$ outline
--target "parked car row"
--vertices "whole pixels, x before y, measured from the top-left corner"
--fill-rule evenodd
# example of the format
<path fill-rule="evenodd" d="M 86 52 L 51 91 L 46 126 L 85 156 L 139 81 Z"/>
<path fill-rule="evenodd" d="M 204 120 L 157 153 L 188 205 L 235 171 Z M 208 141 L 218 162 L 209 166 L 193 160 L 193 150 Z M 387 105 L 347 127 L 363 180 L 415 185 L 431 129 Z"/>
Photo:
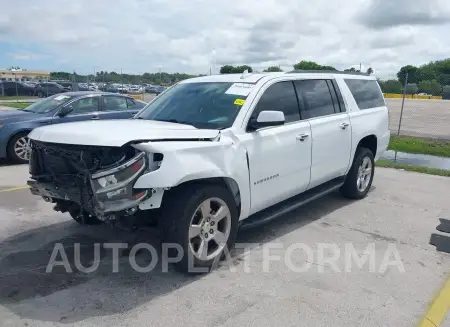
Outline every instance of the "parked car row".
<path fill-rule="evenodd" d="M 0 81 L 0 96 L 35 96 L 44 97 L 70 91 L 70 88 L 63 86 L 59 84 L 50 82 L 36 83 L 32 83 L 9 81 Z"/>
<path fill-rule="evenodd" d="M 78 83 L 67 81 L 57 81 L 39 82 L 26 81 L 22 82 L 14 81 L 0 81 L 0 96 L 35 96 L 44 97 L 69 91 L 100 91 L 113 93 L 130 94 L 135 94 L 150 93 L 158 95 L 164 91 L 166 87 L 159 85 L 153 85 L 147 84 L 139 85 L 110 83 Z"/>
<path fill-rule="evenodd" d="M 87 91 L 89 92 L 68 92 L 52 95 L 31 105 L 23 110 L 13 110 L 0 112 L 0 158 L 7 158 L 16 162 L 24 163 L 29 160 L 30 150 L 29 140 L 27 136 L 32 129 L 42 126 L 70 122 L 88 120 L 115 119 L 121 119 L 130 118 L 146 105 L 146 103 L 132 98 L 128 96 L 110 93 Z"/>

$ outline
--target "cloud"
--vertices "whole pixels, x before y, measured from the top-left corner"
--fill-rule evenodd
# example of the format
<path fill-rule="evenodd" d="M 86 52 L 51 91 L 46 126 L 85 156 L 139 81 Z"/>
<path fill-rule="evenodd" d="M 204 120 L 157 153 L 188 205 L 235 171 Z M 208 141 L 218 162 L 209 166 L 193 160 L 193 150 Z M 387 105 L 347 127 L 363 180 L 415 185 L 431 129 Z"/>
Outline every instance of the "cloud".
<path fill-rule="evenodd" d="M 448 26 L 443 25 L 447 20 L 450 7 L 445 0 L 416 0 L 413 5 L 402 0 L 395 1 L 395 6 L 388 1 L 352 0 L 338 1 L 316 0 L 312 6 L 297 0 L 285 0 L 281 6 L 277 0 L 214 0 L 114 0 L 41 0 L 37 3 L 26 0 L 14 0 L 3 3 L 0 18 L 0 44 L 8 44 L 8 64 L 13 65 L 15 60 L 32 59 L 34 65 L 44 65 L 49 69 L 85 72 L 94 70 L 122 71 L 132 73 L 153 72 L 159 69 L 172 72 L 207 73 L 212 62 L 212 49 L 216 51 L 215 60 L 217 69 L 224 64 L 248 64 L 259 70 L 276 65 L 288 70 L 299 60 L 310 60 L 342 69 L 361 63 L 371 65 L 377 74 L 385 75 L 394 74 L 401 66 L 409 63 L 418 64 L 450 54 L 450 45 L 446 38 Z M 46 53 L 47 57 L 33 54 Z"/>
<path fill-rule="evenodd" d="M 50 57 L 47 55 L 38 53 L 26 52 L 18 52 L 16 53 L 8 53 L 8 56 L 14 59 L 14 60 L 27 61 L 33 61 L 42 59 Z"/>
<path fill-rule="evenodd" d="M 450 4 L 448 0 L 398 0 L 394 1 L 390 0 L 370 0 L 370 4 L 363 10 L 359 20 L 366 26 L 370 28 L 387 28 L 395 26 L 410 25 L 438 25 L 450 23 Z"/>

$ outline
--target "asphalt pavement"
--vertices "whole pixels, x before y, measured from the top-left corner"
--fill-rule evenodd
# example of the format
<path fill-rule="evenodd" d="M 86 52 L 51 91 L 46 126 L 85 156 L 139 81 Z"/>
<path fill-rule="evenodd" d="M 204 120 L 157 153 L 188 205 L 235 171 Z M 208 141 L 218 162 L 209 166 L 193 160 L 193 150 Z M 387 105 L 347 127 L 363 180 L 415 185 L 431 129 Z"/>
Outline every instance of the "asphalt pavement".
<path fill-rule="evenodd" d="M 238 234 L 238 244 L 247 243 L 247 249 L 234 251 L 230 260 L 209 275 L 187 276 L 176 273 L 170 265 L 167 273 L 159 264 L 151 272 L 141 273 L 133 270 L 126 252 L 121 252 L 117 267 L 118 272 L 113 272 L 112 250 L 101 249 L 98 269 L 91 273 L 83 273 L 74 266 L 76 244 L 80 244 L 80 261 L 86 266 L 94 262 L 94 243 L 124 242 L 132 245 L 143 241 L 148 242 L 160 252 L 158 232 L 148 230 L 131 233 L 106 226 L 78 226 L 68 215 L 54 212 L 51 205 L 34 196 L 25 187 L 29 167 L 3 164 L 0 168 L 0 326 L 259 326 L 416 326 L 422 319 L 431 301 L 450 274 L 450 254 L 439 252 L 429 242 L 431 234 L 435 232 L 440 218 L 450 219 L 449 189 L 450 179 L 396 170 L 377 168 L 373 187 L 367 198 L 359 201 L 348 201 L 335 192 L 265 226 Z M 46 273 L 56 243 L 62 243 L 73 272 L 68 272 L 61 266 Z M 355 260 L 349 265 L 346 258 L 352 248 L 361 258 L 366 250 L 369 258 L 360 268 Z M 144 266 L 153 260 L 149 251 L 143 251 L 136 256 L 139 265 Z M 338 250 L 341 254 L 333 260 L 323 260 L 335 256 Z M 449 319 L 442 326 L 450 326 Z"/>

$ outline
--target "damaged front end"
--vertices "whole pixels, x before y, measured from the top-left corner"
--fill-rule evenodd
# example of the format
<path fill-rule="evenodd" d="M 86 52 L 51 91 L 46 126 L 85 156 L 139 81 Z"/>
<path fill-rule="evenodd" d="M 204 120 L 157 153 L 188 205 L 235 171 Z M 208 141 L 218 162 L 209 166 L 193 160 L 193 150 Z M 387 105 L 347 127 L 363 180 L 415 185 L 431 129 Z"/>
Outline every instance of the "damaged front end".
<path fill-rule="evenodd" d="M 89 146 L 49 143 L 32 140 L 31 145 L 32 149 L 30 161 L 30 170 L 31 178 L 28 182 L 33 194 L 42 196 L 45 201 L 55 203 L 55 210 L 63 212 L 69 211 L 73 217 L 74 213 L 81 216 L 85 214 L 92 215 L 103 221 L 116 220 L 119 216 L 132 215 L 138 210 L 139 203 L 149 198 L 152 194 L 151 190 L 139 189 L 134 189 L 133 185 L 139 177 L 150 169 L 156 162 L 149 162 L 148 155 L 128 145 L 121 147 Z"/>

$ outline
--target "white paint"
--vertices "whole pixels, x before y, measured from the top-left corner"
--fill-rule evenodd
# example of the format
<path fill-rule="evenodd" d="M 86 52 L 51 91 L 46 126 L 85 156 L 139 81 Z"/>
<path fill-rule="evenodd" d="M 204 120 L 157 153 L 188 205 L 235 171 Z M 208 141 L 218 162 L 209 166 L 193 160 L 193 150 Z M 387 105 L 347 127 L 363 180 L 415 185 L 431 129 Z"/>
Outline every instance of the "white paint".
<path fill-rule="evenodd" d="M 142 189 L 175 187 L 188 181 L 218 177 L 238 186 L 241 203 L 240 220 L 244 219 L 259 211 L 336 177 L 344 176 L 350 168 L 359 141 L 367 135 L 376 135 L 378 143 L 376 159 L 385 151 L 389 142 L 388 112 L 386 107 L 359 110 L 343 78 L 354 78 L 372 80 L 374 77 L 323 73 L 315 74 L 287 74 L 283 73 L 249 74 L 242 81 L 254 83 L 251 87 L 240 87 L 241 74 L 215 75 L 196 78 L 180 82 L 181 83 L 234 82 L 230 92 L 248 96 L 231 127 L 220 131 L 195 128 L 191 126 L 164 122 L 140 120 L 118 120 L 69 123 L 37 128 L 29 135 L 32 139 L 50 142 L 90 145 L 121 146 L 131 141 L 140 142 L 133 147 L 148 153 L 150 159 L 154 153 L 161 153 L 165 156 L 159 168 L 142 175 L 133 186 L 137 189 Z M 266 89 L 274 83 L 301 79 L 335 79 L 340 89 L 348 111 L 342 113 L 264 128 L 253 132 L 247 132 L 246 128 L 252 112 Z M 159 207 L 164 196 L 161 192 L 152 199 L 141 203 L 141 209 Z M 349 123 L 345 130 L 340 127 L 342 123 Z M 300 141 L 300 135 L 307 135 Z"/>

